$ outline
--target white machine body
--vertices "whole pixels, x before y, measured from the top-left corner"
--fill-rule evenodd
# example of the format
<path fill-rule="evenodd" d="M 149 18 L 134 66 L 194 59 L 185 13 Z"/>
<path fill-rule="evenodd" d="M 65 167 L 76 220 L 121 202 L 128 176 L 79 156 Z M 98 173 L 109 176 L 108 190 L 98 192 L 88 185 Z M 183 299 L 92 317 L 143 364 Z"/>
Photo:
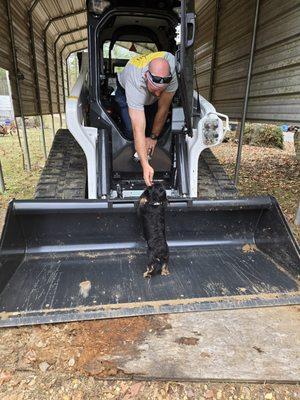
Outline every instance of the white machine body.
<path fill-rule="evenodd" d="M 80 73 L 76 82 L 66 103 L 66 116 L 67 126 L 70 131 L 83 150 L 87 160 L 88 182 L 88 195 L 89 199 L 97 199 L 97 153 L 96 149 L 97 135 L 97 128 L 84 126 L 84 106 L 85 102 L 84 95 L 84 88 L 87 82 L 88 70 L 88 54 L 84 53 L 82 59 L 82 65 Z M 200 102 L 201 116 L 193 130 L 193 137 L 186 136 L 188 155 L 189 187 L 189 197 L 197 199 L 198 175 L 198 163 L 201 153 L 204 149 L 214 147 L 222 143 L 225 134 L 229 129 L 229 119 L 227 115 L 218 113 L 211 103 L 195 91 L 193 92 L 194 102 Z"/>

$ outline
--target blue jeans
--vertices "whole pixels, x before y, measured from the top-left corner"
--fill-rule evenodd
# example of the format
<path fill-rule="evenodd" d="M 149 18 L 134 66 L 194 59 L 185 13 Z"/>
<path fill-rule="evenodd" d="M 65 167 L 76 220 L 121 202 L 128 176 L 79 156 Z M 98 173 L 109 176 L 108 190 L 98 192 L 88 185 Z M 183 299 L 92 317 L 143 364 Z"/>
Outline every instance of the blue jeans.
<path fill-rule="evenodd" d="M 133 134 L 131 120 L 129 114 L 128 107 L 126 99 L 125 91 L 117 80 L 117 87 L 115 95 L 115 100 L 118 104 L 123 126 L 123 132 L 127 140 L 133 140 Z M 146 121 L 146 129 L 145 133 L 147 137 L 151 135 L 155 116 L 157 112 L 158 105 L 156 100 L 154 104 L 144 106 L 145 115 Z"/>

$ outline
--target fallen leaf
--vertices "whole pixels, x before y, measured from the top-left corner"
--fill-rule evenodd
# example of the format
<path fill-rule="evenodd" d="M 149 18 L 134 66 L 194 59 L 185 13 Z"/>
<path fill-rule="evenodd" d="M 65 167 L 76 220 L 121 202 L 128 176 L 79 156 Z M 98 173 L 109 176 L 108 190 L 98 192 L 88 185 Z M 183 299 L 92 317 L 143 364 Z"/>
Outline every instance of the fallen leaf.
<path fill-rule="evenodd" d="M 213 390 L 207 390 L 204 394 L 205 399 L 210 399 L 214 397 L 214 393 Z"/>
<path fill-rule="evenodd" d="M 25 355 L 24 357 L 25 361 L 25 362 L 29 364 L 35 362 L 37 358 L 36 353 L 33 349 L 30 349 Z"/>
<path fill-rule="evenodd" d="M 39 368 L 42 372 L 46 372 L 50 366 L 47 362 L 42 362 L 39 364 Z"/>
<path fill-rule="evenodd" d="M 73 357 L 69 359 L 68 364 L 70 367 L 74 366 L 75 364 L 75 360 Z"/>
<path fill-rule="evenodd" d="M 136 397 L 140 390 L 143 384 L 141 383 L 135 383 L 130 387 L 128 392 L 126 394 L 123 399 L 124 400 L 134 399 Z"/>
<path fill-rule="evenodd" d="M 4 370 L 0 372 L 0 385 L 1 385 L 5 382 L 9 382 L 12 378 L 12 374 L 10 372 L 6 371 L 4 371 Z"/>

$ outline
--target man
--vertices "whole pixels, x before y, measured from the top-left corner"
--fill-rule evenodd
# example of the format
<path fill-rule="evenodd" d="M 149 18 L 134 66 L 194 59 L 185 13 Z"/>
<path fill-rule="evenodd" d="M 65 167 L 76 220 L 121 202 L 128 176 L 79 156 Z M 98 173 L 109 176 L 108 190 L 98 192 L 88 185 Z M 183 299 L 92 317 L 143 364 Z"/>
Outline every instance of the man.
<path fill-rule="evenodd" d="M 137 152 L 142 166 L 144 179 L 147 186 L 151 186 L 153 182 L 154 169 L 150 166 L 148 159 L 148 155 L 153 153 L 156 144 L 165 122 L 174 95 L 178 86 L 175 68 L 175 58 L 171 53 L 162 51 L 138 56 L 131 59 L 127 64 L 121 73 L 118 73 L 118 78 L 116 94 L 115 98 L 119 106 L 125 134 L 128 139 L 134 139 L 135 148 Z"/>

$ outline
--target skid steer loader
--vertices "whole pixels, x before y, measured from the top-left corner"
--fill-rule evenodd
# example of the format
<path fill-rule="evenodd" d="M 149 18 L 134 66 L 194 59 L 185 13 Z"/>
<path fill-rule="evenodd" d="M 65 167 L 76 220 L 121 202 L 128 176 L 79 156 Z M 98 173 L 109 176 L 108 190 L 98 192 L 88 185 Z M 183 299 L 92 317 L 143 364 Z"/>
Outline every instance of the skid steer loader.
<path fill-rule="evenodd" d="M 205 188 L 206 176 L 201 174 L 201 161 L 213 156 L 208 149 L 221 143 L 228 126 L 228 117 L 217 112 L 213 106 L 198 93 L 193 91 L 193 47 L 195 28 L 194 2 L 190 0 L 155 0 L 151 2 L 130 0 L 87 1 L 89 51 L 82 54 L 80 74 L 66 105 L 66 118 L 69 131 L 58 131 L 37 190 L 37 200 L 12 201 L 9 205 L 1 241 L 0 256 L 0 326 L 8 326 L 188 311 L 296 304 L 300 301 L 298 281 L 300 270 L 299 248 L 274 197 L 239 198 L 233 186 L 227 185 L 226 195 L 217 195 L 216 199 L 205 198 L 198 186 Z M 129 42 L 129 47 L 143 52 L 164 50 L 176 54 L 176 68 L 179 86 L 151 162 L 155 171 L 155 181 L 162 181 L 167 190 L 169 205 L 166 212 L 166 233 L 170 251 L 170 265 L 172 273 L 167 277 L 155 276 L 150 281 L 142 278 L 147 259 L 145 245 L 136 212 L 137 200 L 145 186 L 140 165 L 134 158 L 134 144 L 125 137 L 122 130 L 122 124 L 114 98 L 117 71 L 123 68 L 128 60 L 123 54 L 113 57 L 115 45 L 128 47 Z M 180 23 L 180 40 L 176 44 L 176 30 Z"/>

